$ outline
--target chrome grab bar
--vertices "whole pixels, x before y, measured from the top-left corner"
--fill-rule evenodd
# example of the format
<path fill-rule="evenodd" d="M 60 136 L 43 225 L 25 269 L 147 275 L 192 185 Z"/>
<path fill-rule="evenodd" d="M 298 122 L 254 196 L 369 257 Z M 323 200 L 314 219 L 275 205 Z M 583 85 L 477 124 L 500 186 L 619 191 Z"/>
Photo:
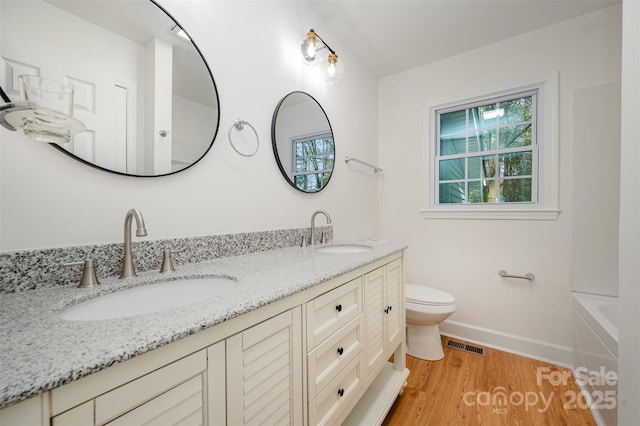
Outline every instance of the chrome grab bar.
<path fill-rule="evenodd" d="M 532 273 L 527 273 L 523 276 L 521 275 L 513 275 L 508 273 L 504 270 L 500 270 L 499 272 L 499 276 L 503 278 L 508 278 L 525 279 L 530 281 L 534 281 L 536 276 Z"/>

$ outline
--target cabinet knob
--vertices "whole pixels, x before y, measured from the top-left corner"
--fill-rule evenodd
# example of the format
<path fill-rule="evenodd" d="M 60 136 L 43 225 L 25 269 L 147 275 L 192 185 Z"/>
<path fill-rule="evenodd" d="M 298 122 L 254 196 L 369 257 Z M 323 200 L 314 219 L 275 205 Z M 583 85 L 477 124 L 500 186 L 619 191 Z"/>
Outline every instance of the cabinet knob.
<path fill-rule="evenodd" d="M 344 394 L 344 389 L 340 388 L 339 390 L 338 388 L 338 393 L 339 397 L 342 397 Z"/>
<path fill-rule="evenodd" d="M 340 304 L 336 306 L 336 308 L 337 312 L 341 312 L 342 310 L 342 305 Z"/>
<path fill-rule="evenodd" d="M 345 350 L 341 347 L 337 348 L 337 353 L 340 355 L 342 355 L 344 351 Z"/>

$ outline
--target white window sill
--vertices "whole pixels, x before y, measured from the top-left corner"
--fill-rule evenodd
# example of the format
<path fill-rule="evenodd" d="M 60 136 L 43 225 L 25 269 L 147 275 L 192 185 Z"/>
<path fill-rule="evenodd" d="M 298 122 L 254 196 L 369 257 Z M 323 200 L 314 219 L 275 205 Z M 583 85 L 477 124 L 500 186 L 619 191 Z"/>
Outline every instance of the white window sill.
<path fill-rule="evenodd" d="M 496 210 L 446 210 L 421 210 L 422 219 L 442 219 L 465 220 L 533 220 L 544 221 L 557 220 L 560 210 L 508 210 L 504 209 Z"/>

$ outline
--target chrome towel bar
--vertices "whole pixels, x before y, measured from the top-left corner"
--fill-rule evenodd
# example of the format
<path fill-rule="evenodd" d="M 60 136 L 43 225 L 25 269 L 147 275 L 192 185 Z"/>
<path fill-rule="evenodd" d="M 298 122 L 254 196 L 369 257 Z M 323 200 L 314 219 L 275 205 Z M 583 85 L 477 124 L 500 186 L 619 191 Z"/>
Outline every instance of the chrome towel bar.
<path fill-rule="evenodd" d="M 499 276 L 503 278 L 508 278 L 525 279 L 530 281 L 534 281 L 536 276 L 532 273 L 527 273 L 523 276 L 524 275 L 513 275 L 508 273 L 504 270 L 500 270 L 499 272 Z"/>
<path fill-rule="evenodd" d="M 345 156 L 344 160 L 346 164 L 347 163 L 351 161 L 354 161 L 372 168 L 374 169 L 374 173 L 378 173 L 383 171 L 383 169 L 381 168 L 366 162 L 357 159 L 353 157 Z"/>

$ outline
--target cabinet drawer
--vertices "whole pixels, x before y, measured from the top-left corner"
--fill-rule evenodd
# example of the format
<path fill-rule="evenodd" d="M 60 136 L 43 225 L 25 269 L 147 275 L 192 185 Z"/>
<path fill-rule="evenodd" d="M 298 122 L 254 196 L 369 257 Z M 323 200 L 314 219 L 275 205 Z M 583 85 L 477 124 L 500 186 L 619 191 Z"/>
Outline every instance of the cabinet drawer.
<path fill-rule="evenodd" d="M 345 412 L 350 409 L 352 405 L 352 401 L 358 396 L 359 390 L 362 384 L 360 374 L 361 364 L 358 356 L 342 370 L 338 374 L 327 386 L 324 390 L 320 392 L 315 400 L 309 403 L 309 422 L 311 425 L 320 424 L 336 424 L 341 422 L 344 417 L 349 413 Z"/>
<path fill-rule="evenodd" d="M 307 303 L 307 346 L 308 350 L 313 348 L 357 316 L 362 310 L 362 282 L 360 277 L 341 286 L 318 297 Z"/>
<path fill-rule="evenodd" d="M 193 377 L 198 376 L 206 370 L 206 350 L 202 350 L 150 373 L 96 398 L 95 403 L 95 418 L 96 424 L 102 424 L 119 416 L 131 410 L 160 395 Z"/>
<path fill-rule="evenodd" d="M 333 335 L 320 344 L 307 355 L 308 365 L 308 400 L 314 400 L 318 392 L 321 392 L 349 362 L 360 355 L 363 349 L 362 332 L 363 334 L 363 315 L 361 314 Z"/>

